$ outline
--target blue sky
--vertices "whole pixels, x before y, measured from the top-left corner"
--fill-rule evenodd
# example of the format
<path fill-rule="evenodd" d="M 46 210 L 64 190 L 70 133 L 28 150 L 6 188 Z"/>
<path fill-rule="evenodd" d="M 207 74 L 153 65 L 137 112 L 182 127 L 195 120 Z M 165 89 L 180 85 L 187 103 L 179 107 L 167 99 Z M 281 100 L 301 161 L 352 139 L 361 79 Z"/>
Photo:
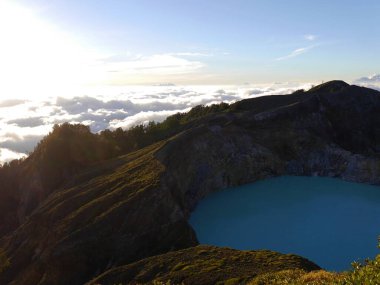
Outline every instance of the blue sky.
<path fill-rule="evenodd" d="M 243 99 L 274 94 L 288 94 L 300 88 L 307 88 L 322 81 L 337 79 L 380 89 L 380 36 L 379 28 L 380 0 L 352 1 L 245 0 L 224 1 L 176 0 L 123 0 L 0 0 L 0 163 L 26 155 L 35 145 L 57 123 L 67 122 L 88 124 L 94 132 L 105 128 L 128 127 L 151 120 L 159 121 L 176 112 L 184 112 L 199 104 L 210 104 L 223 101 L 229 103 Z"/>
<path fill-rule="evenodd" d="M 90 50 L 97 56 L 96 60 L 101 63 L 107 78 L 104 82 L 117 85 L 130 84 L 147 84 L 165 82 L 184 84 L 219 84 L 264 83 L 282 81 L 315 82 L 332 79 L 343 79 L 349 81 L 379 72 L 380 58 L 380 35 L 379 26 L 380 1 L 372 0 L 355 1 L 351 0 L 344 1 L 330 0 L 310 1 L 236 0 L 232 1 L 168 0 L 103 1 L 97 0 L 11 0 L 32 12 L 34 16 L 70 37 L 82 50 Z"/>

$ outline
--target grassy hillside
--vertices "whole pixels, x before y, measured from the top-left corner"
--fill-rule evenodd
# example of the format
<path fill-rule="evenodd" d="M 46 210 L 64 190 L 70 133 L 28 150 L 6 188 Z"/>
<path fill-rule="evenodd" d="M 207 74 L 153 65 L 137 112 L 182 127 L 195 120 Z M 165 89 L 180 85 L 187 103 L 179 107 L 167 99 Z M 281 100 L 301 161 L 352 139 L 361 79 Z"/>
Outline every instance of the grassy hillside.
<path fill-rule="evenodd" d="M 209 246 L 198 246 L 196 247 L 149 258 L 124 266 L 114 268 L 105 272 L 85 285 L 136 284 L 175 285 L 216 284 L 235 285 L 239 284 L 256 285 L 327 285 L 331 284 L 340 285 L 351 285 L 380 284 L 380 254 L 373 260 L 368 260 L 363 264 L 354 262 L 352 270 L 339 273 L 322 270 L 317 266 L 309 261 L 300 257 L 292 255 L 285 255 L 269 251 L 240 251 L 227 248 L 221 248 Z"/>
<path fill-rule="evenodd" d="M 86 284 L 91 285 L 99 284 L 103 285 L 122 284 L 140 284 L 163 283 L 196 285 L 201 284 L 205 285 L 222 284 L 241 284 L 247 282 L 256 276 L 267 274 L 284 270 L 297 269 L 306 272 L 319 269 L 319 267 L 306 259 L 293 255 L 286 255 L 270 251 L 242 251 L 203 245 L 187 249 L 148 258 L 132 264 L 112 269 L 108 271 Z"/>
<path fill-rule="evenodd" d="M 191 228 L 184 222 L 180 210 L 168 220 L 168 215 L 179 207 L 159 189 L 160 177 L 166 168 L 152 155 L 166 142 L 162 142 L 150 146 L 142 150 L 90 168 L 67 183 L 67 187 L 58 190 L 46 199 L 26 222 L 7 239 L 2 242 L 11 262 L 10 266 L 0 279 L 0 284 L 5 284 L 14 278 L 18 279 L 16 284 L 56 284 L 80 284 L 99 270 L 104 270 L 110 262 L 114 264 L 126 263 L 152 255 L 168 251 L 172 248 L 181 248 L 195 244 L 195 238 Z M 35 259 L 36 249 L 42 249 L 36 254 L 40 257 Z"/>

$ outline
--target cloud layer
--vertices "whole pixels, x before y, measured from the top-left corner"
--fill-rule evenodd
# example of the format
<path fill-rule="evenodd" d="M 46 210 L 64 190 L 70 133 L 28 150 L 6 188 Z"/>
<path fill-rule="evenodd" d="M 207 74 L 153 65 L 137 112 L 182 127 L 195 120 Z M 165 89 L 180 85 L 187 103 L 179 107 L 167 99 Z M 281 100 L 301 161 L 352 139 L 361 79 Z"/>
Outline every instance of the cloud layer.
<path fill-rule="evenodd" d="M 166 84 L 162 86 L 124 87 L 110 88 L 100 94 L 95 91 L 84 96 L 70 97 L 51 97 L 47 99 L 38 99 L 8 100 L 0 101 L 0 164 L 13 159 L 21 157 L 32 151 L 40 139 L 51 131 L 54 124 L 67 122 L 88 124 L 93 132 L 98 132 L 107 128 L 114 129 L 119 127 L 128 128 L 134 125 L 151 121 L 162 121 L 168 116 L 178 112 L 184 112 L 197 105 L 204 105 L 222 102 L 230 103 L 242 99 L 273 94 L 288 94 L 300 88 L 309 88 L 310 84 L 275 83 L 265 86 L 246 85 L 242 86 L 189 86 L 183 87 Z"/>
<path fill-rule="evenodd" d="M 371 83 L 380 83 L 380 74 L 372 74 L 374 75 L 363 77 L 362 77 L 356 80 L 355 82 L 358 83 L 366 84 Z"/>
<path fill-rule="evenodd" d="M 380 74 L 372 74 L 374 75 L 366 76 L 362 77 L 355 80 L 353 83 L 357 85 L 368 87 L 374 89 L 380 90 Z"/>

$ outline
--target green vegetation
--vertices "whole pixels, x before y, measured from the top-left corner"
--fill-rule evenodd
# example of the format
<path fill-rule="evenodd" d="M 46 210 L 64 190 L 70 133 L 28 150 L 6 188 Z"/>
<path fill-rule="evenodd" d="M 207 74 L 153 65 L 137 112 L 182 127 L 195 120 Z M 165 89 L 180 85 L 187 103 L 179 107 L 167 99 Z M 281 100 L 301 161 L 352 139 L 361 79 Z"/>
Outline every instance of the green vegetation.
<path fill-rule="evenodd" d="M 341 284 L 347 285 L 366 284 L 380 284 L 380 255 L 377 255 L 375 259 L 371 260 L 368 260 L 363 264 L 356 262 L 353 263 L 353 270 L 347 274 L 344 280 Z"/>
<path fill-rule="evenodd" d="M 308 271 L 319 269 L 316 265 L 301 257 L 293 255 L 286 255 L 270 251 L 242 251 L 225 248 L 221 248 L 203 245 L 148 258 L 125 266 L 115 268 L 108 271 L 89 283 L 90 284 L 117 284 L 121 282 L 124 284 L 169 284 L 201 284 L 207 285 L 215 284 L 224 285 L 244 284 L 257 275 L 284 270 L 296 269 Z"/>
<path fill-rule="evenodd" d="M 216 284 L 237 284 L 260 285 L 327 285 L 331 284 L 340 285 L 375 285 L 380 284 L 380 254 L 373 260 L 368 260 L 363 264 L 356 262 L 352 264 L 353 268 L 352 271 L 344 272 L 340 273 L 330 272 L 324 270 L 306 271 L 302 269 L 291 269 L 276 271 L 275 272 L 271 271 L 259 274 L 247 283 L 245 278 L 236 277 L 226 280 L 217 282 Z M 172 284 L 170 285 L 178 284 L 168 281 L 164 282 L 158 281 L 152 284 Z M 213 272 L 220 270 L 222 266 Z"/>
<path fill-rule="evenodd" d="M 267 273 L 260 275 L 256 277 L 247 284 L 250 285 L 286 285 L 290 284 L 295 285 L 318 285 L 337 284 L 341 284 L 345 274 L 332 273 L 322 270 L 308 272 L 298 269 L 293 270 L 285 270 L 272 273 Z"/>
<path fill-rule="evenodd" d="M 353 270 L 341 273 L 329 272 L 323 270 L 307 272 L 303 270 L 297 269 L 286 270 L 275 272 L 266 273 L 258 276 L 251 280 L 248 284 L 251 285 L 285 285 L 289 284 L 296 285 L 325 285 L 329 284 L 344 285 L 375 285 L 380 284 L 380 254 L 372 260 L 368 259 L 364 263 L 354 262 L 352 264 Z"/>
<path fill-rule="evenodd" d="M 373 260 L 368 260 L 365 264 L 353 263 L 353 270 L 349 272 L 338 273 L 321 270 L 310 271 L 306 271 L 302 269 L 290 269 L 273 272 L 268 272 L 259 274 L 250 281 L 243 278 L 236 277 L 221 281 L 216 282 L 215 284 L 222 285 L 236 285 L 240 284 L 255 285 L 335 285 L 376 285 L 380 284 L 380 254 Z M 151 284 L 158 285 L 171 285 L 194 284 L 192 283 L 173 283 L 170 279 L 165 281 L 153 280 Z"/>

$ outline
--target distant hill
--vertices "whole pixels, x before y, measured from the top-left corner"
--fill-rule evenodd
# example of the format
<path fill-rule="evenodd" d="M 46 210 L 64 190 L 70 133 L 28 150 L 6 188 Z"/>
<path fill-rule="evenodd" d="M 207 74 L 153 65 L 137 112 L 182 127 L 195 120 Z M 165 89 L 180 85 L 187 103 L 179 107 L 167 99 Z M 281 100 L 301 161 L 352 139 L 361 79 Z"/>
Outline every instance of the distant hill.
<path fill-rule="evenodd" d="M 269 96 L 245 100 L 228 105 L 197 106 L 187 113 L 170 116 L 162 123 L 137 126 L 127 131 L 118 130 L 92 134 L 86 126 L 65 124 L 58 126 L 44 138 L 28 158 L 7 164 L 0 168 L 0 245 L 11 262 L 0 275 L 0 284 L 84 284 L 104 272 L 120 267 L 142 270 L 135 262 L 155 255 L 188 248 L 187 254 L 196 254 L 198 241 L 187 220 L 198 201 L 214 191 L 284 174 L 332 176 L 351 181 L 380 184 L 380 92 L 371 89 L 349 85 L 341 81 L 331 81 L 315 87 L 308 91 L 301 90 L 289 95 Z M 267 273 L 280 268 L 306 269 L 298 264 L 289 266 L 289 260 L 278 258 L 276 266 L 268 264 Z M 157 265 L 150 270 L 170 274 Z M 116 283 L 124 283 L 124 272 L 119 279 L 111 279 Z M 139 280 L 136 276 L 128 275 L 129 280 Z M 208 274 L 219 274 L 216 268 Z"/>

